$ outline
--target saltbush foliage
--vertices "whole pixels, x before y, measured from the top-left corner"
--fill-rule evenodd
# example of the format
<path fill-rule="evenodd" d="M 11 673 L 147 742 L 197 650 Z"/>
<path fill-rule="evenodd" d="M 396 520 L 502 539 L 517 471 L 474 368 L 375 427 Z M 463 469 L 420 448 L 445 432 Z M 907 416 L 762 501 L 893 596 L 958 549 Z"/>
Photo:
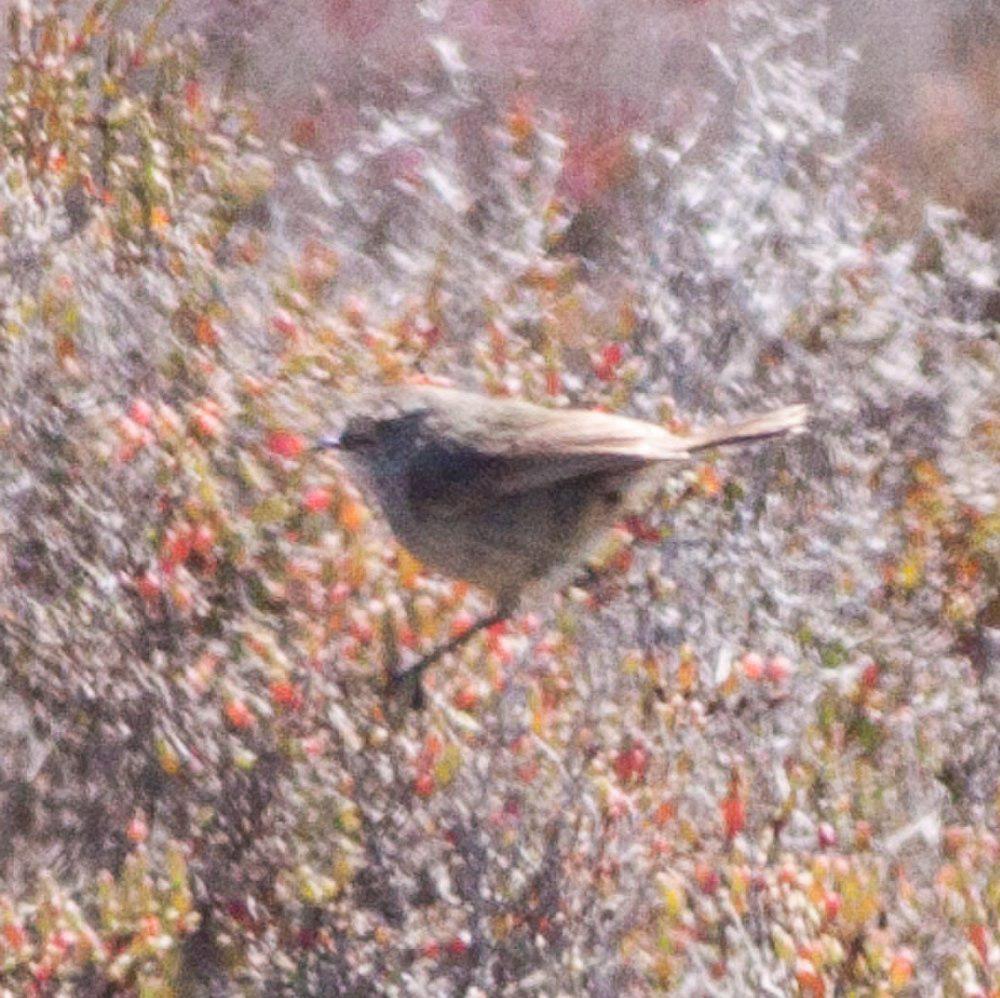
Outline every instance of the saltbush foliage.
<path fill-rule="evenodd" d="M 139 35 L 120 30 L 108 3 L 74 15 L 62 4 L 14 6 L 0 117 L 0 666 L 2 673 L 0 980 L 9 994 L 571 994 L 988 993 L 999 985 L 998 692 L 1000 427 L 995 248 L 972 237 L 957 214 L 931 208 L 918 239 L 901 239 L 859 142 L 842 127 L 847 58 L 831 64 L 815 5 L 773 1 L 737 4 L 730 45 L 717 51 L 719 102 L 566 157 L 559 123 L 525 97 L 491 107 L 441 22 L 430 33 L 439 64 L 399 108 L 374 110 L 352 147 L 328 164 L 295 149 L 263 150 L 247 113 L 202 76 L 197 38 L 165 37 L 157 15 Z M 429 710 L 409 714 L 385 696 L 385 675 L 468 626 L 485 603 L 464 585 L 432 576 L 396 545 L 334 462 L 307 449 L 360 385 L 436 377 L 555 404 L 601 405 L 681 426 L 802 399 L 816 412 L 808 437 L 689 467 L 667 482 L 653 509 L 614 532 L 586 587 L 573 587 L 488 633 L 428 676 Z"/>

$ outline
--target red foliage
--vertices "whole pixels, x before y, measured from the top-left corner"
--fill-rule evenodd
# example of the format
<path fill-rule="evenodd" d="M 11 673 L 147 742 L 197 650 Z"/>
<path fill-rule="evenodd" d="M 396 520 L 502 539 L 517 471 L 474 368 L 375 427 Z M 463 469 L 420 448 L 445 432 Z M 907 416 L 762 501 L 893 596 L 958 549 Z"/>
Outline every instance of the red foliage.
<path fill-rule="evenodd" d="M 306 449 L 306 443 L 302 436 L 293 432 L 284 430 L 275 430 L 268 435 L 266 445 L 269 452 L 278 457 L 291 460 L 298 459 Z"/>

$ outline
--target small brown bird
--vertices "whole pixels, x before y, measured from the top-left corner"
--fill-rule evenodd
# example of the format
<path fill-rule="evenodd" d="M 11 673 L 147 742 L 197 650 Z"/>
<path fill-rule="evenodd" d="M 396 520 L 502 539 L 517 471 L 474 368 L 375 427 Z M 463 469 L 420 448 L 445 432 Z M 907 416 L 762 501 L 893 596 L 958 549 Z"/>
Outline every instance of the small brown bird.
<path fill-rule="evenodd" d="M 705 449 L 784 435 L 806 425 L 807 407 L 795 404 L 740 423 L 675 435 L 658 425 L 623 416 L 578 409 L 553 409 L 521 401 L 432 386 L 399 386 L 368 392 L 353 405 L 341 434 L 318 441 L 317 449 L 337 448 L 362 486 L 376 498 L 398 540 L 429 567 L 480 586 L 497 597 L 497 611 L 408 670 L 398 680 L 417 679 L 427 666 L 463 643 L 477 631 L 511 615 L 525 590 L 537 584 L 556 585 L 599 543 L 606 530 L 655 486 L 664 467 Z"/>

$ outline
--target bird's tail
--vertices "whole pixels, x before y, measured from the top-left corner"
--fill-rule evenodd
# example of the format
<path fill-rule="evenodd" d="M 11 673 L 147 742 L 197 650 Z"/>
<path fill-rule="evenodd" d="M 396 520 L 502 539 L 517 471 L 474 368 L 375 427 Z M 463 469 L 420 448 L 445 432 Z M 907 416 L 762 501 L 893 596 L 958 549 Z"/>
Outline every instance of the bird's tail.
<path fill-rule="evenodd" d="M 800 430 L 805 427 L 808 420 L 808 407 L 802 403 L 777 409 L 766 414 L 738 423 L 699 430 L 684 439 L 687 450 L 693 452 L 713 447 L 761 440 Z"/>

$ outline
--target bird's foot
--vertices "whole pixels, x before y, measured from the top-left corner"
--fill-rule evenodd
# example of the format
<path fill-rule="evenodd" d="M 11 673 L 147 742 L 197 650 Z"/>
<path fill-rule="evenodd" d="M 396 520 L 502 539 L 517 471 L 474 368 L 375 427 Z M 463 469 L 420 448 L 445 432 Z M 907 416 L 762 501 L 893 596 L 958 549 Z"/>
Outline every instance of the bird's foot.
<path fill-rule="evenodd" d="M 420 711 L 426 709 L 426 696 L 423 686 L 423 674 L 429 662 L 429 656 L 405 670 L 391 674 L 388 683 L 388 693 L 391 698 L 403 704 L 409 709 Z"/>
<path fill-rule="evenodd" d="M 410 709 L 421 710 L 426 707 L 426 696 L 423 688 L 422 677 L 427 668 L 446 655 L 456 651 L 468 642 L 474 635 L 506 618 L 508 614 L 505 610 L 500 610 L 475 622 L 472 626 L 426 655 L 412 666 L 400 672 L 391 672 L 388 684 L 388 692 L 393 698 L 405 703 Z"/>

